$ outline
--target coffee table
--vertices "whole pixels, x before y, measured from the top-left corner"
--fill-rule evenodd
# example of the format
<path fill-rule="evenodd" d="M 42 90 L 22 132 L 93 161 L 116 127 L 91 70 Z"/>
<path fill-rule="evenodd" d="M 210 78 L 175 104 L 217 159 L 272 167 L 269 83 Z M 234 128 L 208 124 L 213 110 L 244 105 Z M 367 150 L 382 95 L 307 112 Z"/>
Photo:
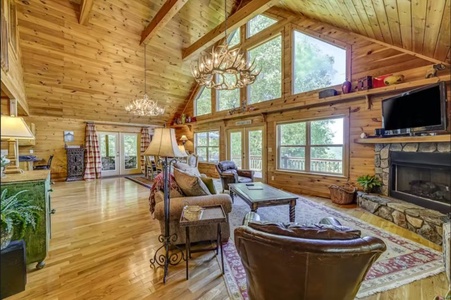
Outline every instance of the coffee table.
<path fill-rule="evenodd" d="M 289 216 L 290 222 L 295 222 L 295 211 L 296 201 L 298 197 L 294 195 L 270 186 L 266 184 L 259 182 L 250 183 L 241 183 L 229 184 L 230 195 L 233 200 L 234 194 L 240 196 L 250 207 L 252 212 L 256 212 L 259 207 L 281 205 L 289 204 Z"/>

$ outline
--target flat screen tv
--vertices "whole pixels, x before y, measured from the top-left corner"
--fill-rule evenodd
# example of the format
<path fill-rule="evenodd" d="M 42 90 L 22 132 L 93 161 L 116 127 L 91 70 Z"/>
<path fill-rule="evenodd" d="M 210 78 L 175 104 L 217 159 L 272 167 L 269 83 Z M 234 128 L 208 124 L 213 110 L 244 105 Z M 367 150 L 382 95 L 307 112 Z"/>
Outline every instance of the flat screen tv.
<path fill-rule="evenodd" d="M 382 121 L 385 135 L 394 135 L 411 134 L 425 132 L 431 132 L 446 131 L 446 87 L 444 82 L 435 84 L 430 85 L 403 93 L 386 99 L 382 101 Z"/>

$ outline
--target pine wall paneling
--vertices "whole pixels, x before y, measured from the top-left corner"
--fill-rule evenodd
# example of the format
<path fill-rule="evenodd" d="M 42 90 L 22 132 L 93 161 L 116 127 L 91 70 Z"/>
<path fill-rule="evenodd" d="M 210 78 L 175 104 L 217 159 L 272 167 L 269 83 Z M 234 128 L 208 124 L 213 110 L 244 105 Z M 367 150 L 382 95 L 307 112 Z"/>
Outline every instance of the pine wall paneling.
<path fill-rule="evenodd" d="M 16 99 L 18 102 L 18 114 L 29 114 L 29 110 L 23 79 L 23 72 L 21 64 L 22 56 L 18 38 L 18 31 L 17 26 L 13 26 L 13 22 L 17 24 L 17 17 L 11 9 L 15 11 L 17 6 L 14 0 L 2 0 L 1 2 L 4 7 L 1 8 L 1 13 L 4 14 L 7 24 L 8 34 L 9 36 L 7 44 L 8 49 L 7 54 L 8 60 L 8 64 L 7 68 L 1 68 L 1 85 L 2 95 L 6 95 L 11 99 Z"/>
<path fill-rule="evenodd" d="M 291 63 L 289 59 L 291 55 L 291 29 L 296 28 L 300 30 L 327 40 L 349 45 L 351 50 L 351 75 L 353 87 L 357 86 L 357 79 L 368 75 L 375 76 L 386 74 L 403 74 L 407 83 L 400 86 L 405 90 L 410 88 L 409 82 L 422 82 L 427 71 L 431 66 L 431 62 L 367 40 L 358 38 L 338 29 L 317 21 L 302 18 L 298 18 L 295 22 L 285 25 L 284 34 L 283 95 L 281 99 L 254 104 L 255 111 L 238 115 L 230 116 L 227 111 L 219 112 L 197 117 L 198 123 L 193 123 L 193 132 L 219 128 L 221 133 L 220 152 L 221 160 L 225 158 L 227 148 L 225 132 L 238 120 L 252 120 L 250 127 L 256 125 L 255 118 L 260 118 L 266 127 L 267 182 L 272 185 L 293 192 L 329 197 L 328 186 L 332 184 L 343 184 L 349 181 L 354 183 L 357 177 L 364 174 L 374 174 L 374 145 L 355 144 L 353 140 L 359 138 L 361 133 L 374 134 L 374 130 L 381 127 L 381 100 L 399 93 L 396 88 L 384 94 L 369 96 L 372 105 L 370 109 L 364 95 L 342 100 L 339 96 L 336 101 L 328 102 L 327 98 L 323 99 L 318 99 L 318 91 L 292 95 L 291 80 Z M 349 148 L 348 175 L 344 177 L 305 174 L 290 172 L 278 171 L 276 167 L 276 135 L 275 131 L 277 122 L 291 120 L 308 119 L 335 114 L 346 110 L 349 115 Z M 200 172 L 216 177 L 218 176 L 213 164 L 199 163 Z M 194 96 L 180 113 L 193 114 Z M 342 86 L 333 87 L 340 91 Z M 272 152 L 268 152 L 267 148 L 272 148 Z M 447 75 L 446 71 L 438 74 Z"/>

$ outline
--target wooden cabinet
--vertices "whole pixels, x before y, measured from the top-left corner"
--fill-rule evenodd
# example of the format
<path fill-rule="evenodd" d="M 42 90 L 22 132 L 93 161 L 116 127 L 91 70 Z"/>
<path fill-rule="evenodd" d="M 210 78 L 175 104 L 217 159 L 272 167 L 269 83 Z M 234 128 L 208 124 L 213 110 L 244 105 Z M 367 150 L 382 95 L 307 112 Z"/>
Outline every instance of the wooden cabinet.
<path fill-rule="evenodd" d="M 70 181 L 81 180 L 83 179 L 84 171 L 84 153 L 85 149 L 83 148 L 66 148 L 67 158 L 67 179 L 65 180 Z"/>
<path fill-rule="evenodd" d="M 50 194 L 51 190 L 50 185 L 50 174 L 49 170 L 41 170 L 37 171 L 29 171 L 22 174 L 9 174 L 2 178 L 1 190 L 8 189 L 8 195 L 24 190 L 27 191 L 24 196 L 32 199 L 36 206 L 41 207 L 42 211 L 34 232 L 32 229 L 27 230 L 23 239 L 24 239 L 26 246 L 26 260 L 27 264 L 37 262 L 36 268 L 40 269 L 46 265 L 44 261 L 47 255 L 49 247 L 49 243 L 51 232 L 51 215 L 54 211 L 51 210 L 51 203 Z M 14 235 L 13 240 L 17 239 Z"/>

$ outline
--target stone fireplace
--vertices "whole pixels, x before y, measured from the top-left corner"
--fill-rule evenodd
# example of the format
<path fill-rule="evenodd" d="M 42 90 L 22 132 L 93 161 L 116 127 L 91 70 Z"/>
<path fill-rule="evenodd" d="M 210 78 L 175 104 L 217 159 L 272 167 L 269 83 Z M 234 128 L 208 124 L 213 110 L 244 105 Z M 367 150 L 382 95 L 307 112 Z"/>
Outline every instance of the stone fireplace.
<path fill-rule="evenodd" d="M 410 230 L 437 244 L 442 245 L 443 226 L 448 220 L 451 207 L 450 194 L 451 159 L 450 142 L 441 142 L 437 143 L 391 143 L 375 145 L 375 172 L 382 180 L 383 184 L 380 191 L 382 195 L 358 193 L 358 205 L 372 213 Z"/>

